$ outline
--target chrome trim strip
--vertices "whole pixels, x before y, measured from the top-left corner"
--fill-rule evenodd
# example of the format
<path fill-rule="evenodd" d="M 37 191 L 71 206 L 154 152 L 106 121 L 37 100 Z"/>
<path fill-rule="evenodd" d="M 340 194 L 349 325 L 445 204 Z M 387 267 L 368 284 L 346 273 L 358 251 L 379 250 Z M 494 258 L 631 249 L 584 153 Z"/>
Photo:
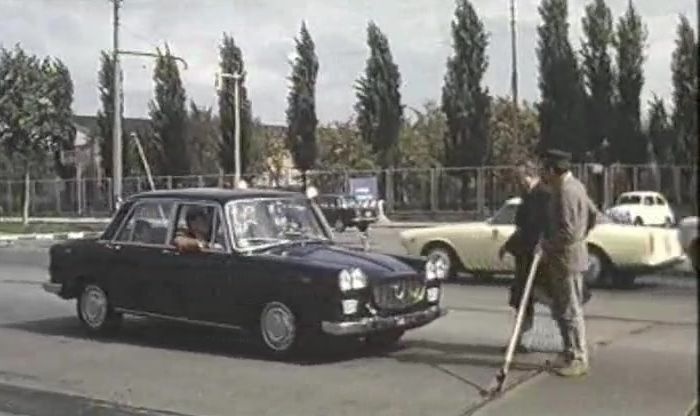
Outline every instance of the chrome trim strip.
<path fill-rule="evenodd" d="M 138 316 L 148 317 L 183 323 L 201 326 L 213 327 L 218 328 L 234 330 L 239 330 L 243 329 L 242 327 L 233 325 L 216 323 L 212 322 L 197 320 L 181 317 L 177 317 L 155 313 L 134 310 L 125 308 L 115 307 L 114 309 L 116 312 Z"/>
<path fill-rule="evenodd" d="M 413 328 L 425 325 L 446 314 L 448 310 L 440 308 L 438 305 L 433 305 L 427 309 L 406 314 L 384 317 L 377 316 L 359 319 L 354 321 L 336 322 L 322 321 L 322 329 L 325 333 L 336 336 L 349 335 L 359 335 L 394 328 Z"/>
<path fill-rule="evenodd" d="M 43 288 L 46 292 L 58 295 L 59 294 L 61 293 L 63 286 L 62 284 L 58 283 L 45 282 L 41 284 Z"/>

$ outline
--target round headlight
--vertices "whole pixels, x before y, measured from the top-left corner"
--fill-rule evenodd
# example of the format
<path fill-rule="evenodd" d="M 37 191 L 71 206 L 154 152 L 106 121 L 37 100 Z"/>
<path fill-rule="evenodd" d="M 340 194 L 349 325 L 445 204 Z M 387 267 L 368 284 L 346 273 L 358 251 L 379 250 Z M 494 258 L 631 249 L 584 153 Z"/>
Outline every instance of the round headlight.
<path fill-rule="evenodd" d="M 438 278 L 437 273 L 437 269 L 436 262 L 431 259 L 426 262 L 425 267 L 425 271 L 426 279 L 429 280 L 433 280 Z"/>
<path fill-rule="evenodd" d="M 428 259 L 425 266 L 425 272 L 427 280 L 439 279 L 443 279 L 447 278 L 447 274 L 448 270 L 446 265 L 443 259 L 439 258 L 434 258 L 432 259 Z"/>
<path fill-rule="evenodd" d="M 366 275 L 358 267 L 353 269 L 341 271 L 339 275 L 339 287 L 342 292 L 365 288 L 368 284 L 368 280 Z"/>

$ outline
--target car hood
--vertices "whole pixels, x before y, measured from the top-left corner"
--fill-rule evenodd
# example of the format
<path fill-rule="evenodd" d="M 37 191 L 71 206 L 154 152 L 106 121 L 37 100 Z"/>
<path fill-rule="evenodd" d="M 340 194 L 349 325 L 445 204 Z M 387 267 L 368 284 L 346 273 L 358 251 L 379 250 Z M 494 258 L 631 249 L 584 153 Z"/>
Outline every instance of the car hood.
<path fill-rule="evenodd" d="M 368 252 L 357 251 L 333 245 L 325 245 L 309 244 L 289 247 L 268 252 L 267 255 L 278 256 L 297 261 L 306 265 L 316 265 L 320 267 L 337 269 L 352 268 L 360 268 L 367 274 L 371 276 L 393 275 L 417 272 L 411 266 L 390 255 Z"/>

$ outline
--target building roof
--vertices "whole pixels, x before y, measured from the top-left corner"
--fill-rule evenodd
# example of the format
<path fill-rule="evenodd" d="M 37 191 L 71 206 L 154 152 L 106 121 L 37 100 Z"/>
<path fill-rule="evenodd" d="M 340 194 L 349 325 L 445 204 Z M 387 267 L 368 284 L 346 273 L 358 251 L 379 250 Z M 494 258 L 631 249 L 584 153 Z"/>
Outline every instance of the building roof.
<path fill-rule="evenodd" d="M 151 197 L 164 198 L 171 198 L 197 200 L 210 200 L 223 203 L 233 200 L 256 198 L 275 198 L 297 196 L 303 195 L 301 193 L 269 189 L 236 189 L 214 188 L 183 188 L 185 189 L 165 190 L 160 190 L 144 192 L 134 195 L 129 199 L 153 198 Z"/>

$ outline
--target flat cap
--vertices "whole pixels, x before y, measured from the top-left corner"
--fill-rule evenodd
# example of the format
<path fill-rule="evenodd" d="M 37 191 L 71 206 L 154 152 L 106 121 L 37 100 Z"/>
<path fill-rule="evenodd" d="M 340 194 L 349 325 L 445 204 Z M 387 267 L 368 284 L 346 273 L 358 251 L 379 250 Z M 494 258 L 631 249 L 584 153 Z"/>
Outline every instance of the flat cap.
<path fill-rule="evenodd" d="M 556 149 L 549 149 L 544 152 L 543 157 L 544 159 L 549 160 L 555 162 L 569 162 L 572 157 L 571 153 Z"/>
<path fill-rule="evenodd" d="M 570 169 L 571 154 L 567 152 L 556 149 L 549 149 L 544 152 L 542 156 L 543 161 L 545 167 L 551 167 L 566 170 Z"/>

